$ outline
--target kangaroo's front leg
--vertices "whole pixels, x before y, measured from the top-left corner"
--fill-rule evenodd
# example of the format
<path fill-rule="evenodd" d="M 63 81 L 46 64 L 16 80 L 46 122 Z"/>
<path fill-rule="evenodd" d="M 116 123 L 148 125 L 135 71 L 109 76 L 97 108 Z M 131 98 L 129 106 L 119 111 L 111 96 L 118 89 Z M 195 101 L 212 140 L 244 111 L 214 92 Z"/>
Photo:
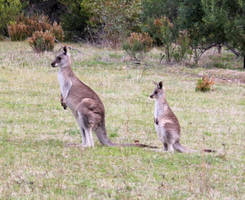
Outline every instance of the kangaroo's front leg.
<path fill-rule="evenodd" d="M 66 111 L 67 106 L 65 102 L 64 101 L 62 94 L 61 95 L 60 101 L 62 106 Z"/>

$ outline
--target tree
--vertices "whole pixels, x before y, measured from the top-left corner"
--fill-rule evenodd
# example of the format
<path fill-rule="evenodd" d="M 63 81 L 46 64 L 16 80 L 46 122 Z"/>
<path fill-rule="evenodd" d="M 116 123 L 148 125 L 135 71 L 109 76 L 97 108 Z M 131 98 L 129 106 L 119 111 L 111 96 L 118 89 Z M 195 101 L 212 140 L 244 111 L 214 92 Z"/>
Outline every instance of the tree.
<path fill-rule="evenodd" d="M 245 70 L 245 2 L 243 1 L 235 0 L 231 2 L 227 1 L 226 3 L 227 11 L 229 18 L 225 28 L 225 32 L 227 40 L 226 41 L 226 45 L 232 52 L 238 56 L 242 56 L 243 58 L 243 67 Z"/>
<path fill-rule="evenodd" d="M 0 0 L 0 35 L 7 35 L 7 25 L 13 21 L 14 21 L 16 16 L 20 13 L 22 8 L 22 4 L 21 4 L 20 0 Z"/>
<path fill-rule="evenodd" d="M 245 20 L 244 16 L 245 10 L 244 1 L 238 0 L 230 1 L 232 0 L 184 0 L 180 5 L 179 9 L 179 13 L 178 20 L 181 29 L 186 29 L 189 33 L 191 41 L 191 45 L 193 49 L 195 62 L 197 63 L 199 59 L 204 52 L 210 48 L 214 46 L 220 46 L 225 45 L 235 53 L 238 55 L 244 56 L 244 24 Z"/>
<path fill-rule="evenodd" d="M 173 22 L 177 17 L 178 11 L 178 7 L 181 1 L 182 0 L 142 0 L 142 9 L 141 18 L 143 22 L 147 21 L 149 18 L 153 19 L 160 18 L 164 16 L 166 16 Z"/>
<path fill-rule="evenodd" d="M 70 1 L 64 0 L 60 0 L 61 3 L 66 6 L 66 11 L 61 17 L 61 23 L 63 28 L 65 32 L 66 40 L 73 40 L 77 41 L 82 39 L 83 38 L 88 37 L 87 29 L 89 18 L 89 14 L 90 14 L 87 10 L 82 4 L 83 0 L 68 0 Z"/>
<path fill-rule="evenodd" d="M 115 46 L 128 36 L 129 33 L 137 30 L 139 25 L 139 14 L 141 10 L 140 6 L 141 0 L 134 0 L 130 1 L 126 0 L 84 0 L 80 5 L 85 8 L 90 14 L 90 26 L 95 27 L 99 29 L 103 40 L 108 42 L 111 46 Z"/>
<path fill-rule="evenodd" d="M 51 21 L 52 22 L 57 21 L 55 22 L 60 23 L 60 16 L 61 16 L 68 11 L 66 7 L 62 2 L 61 0 L 30 0 L 24 1 L 22 0 L 25 14 L 29 16 L 36 15 L 43 15 L 48 16 Z"/>

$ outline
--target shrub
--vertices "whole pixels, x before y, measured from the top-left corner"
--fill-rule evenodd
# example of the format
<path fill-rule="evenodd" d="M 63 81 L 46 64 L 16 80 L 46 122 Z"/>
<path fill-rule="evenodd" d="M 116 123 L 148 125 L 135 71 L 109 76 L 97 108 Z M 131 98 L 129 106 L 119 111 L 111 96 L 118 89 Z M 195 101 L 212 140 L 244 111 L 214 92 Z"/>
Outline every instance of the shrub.
<path fill-rule="evenodd" d="M 190 47 L 190 38 L 188 33 L 185 29 L 184 31 L 180 31 L 176 42 L 176 48 L 175 48 L 173 53 L 173 57 L 176 62 L 181 62 L 182 60 L 187 58 L 187 57 L 192 55 L 192 49 Z"/>
<path fill-rule="evenodd" d="M 22 1 L 20 0 L 7 0 L 9 1 L 4 0 L 0 0 L 0 34 L 4 36 L 7 36 L 7 26 L 11 21 L 15 20 L 16 16 L 18 16 L 22 9 Z"/>
<path fill-rule="evenodd" d="M 210 91 L 211 87 L 214 85 L 214 81 L 213 78 L 209 78 L 208 76 L 203 76 L 201 80 L 200 78 L 197 82 L 196 89 L 194 90 L 204 92 Z"/>
<path fill-rule="evenodd" d="M 8 30 L 11 40 L 24 40 L 28 37 L 31 37 L 33 33 L 37 31 L 42 32 L 49 31 L 54 35 L 57 40 L 62 41 L 64 37 L 64 33 L 63 32 L 62 27 L 55 22 L 54 22 L 52 26 L 47 16 L 39 16 L 26 17 L 22 15 L 17 18 L 15 23 L 8 25 Z"/>
<path fill-rule="evenodd" d="M 12 41 L 20 41 L 25 40 L 29 35 L 28 31 L 29 32 L 28 28 L 25 24 L 21 23 L 17 24 L 12 24 L 8 26 L 8 32 L 10 37 Z"/>
<path fill-rule="evenodd" d="M 141 12 L 141 0 L 136 0 L 132 1 L 124 0 L 83 0 L 81 4 L 90 15 L 89 23 L 90 27 L 94 27 L 92 30 L 103 42 L 112 47 L 118 47 L 127 36 L 131 32 L 139 30 L 139 25 L 140 23 L 139 16 Z"/>
<path fill-rule="evenodd" d="M 139 60 L 143 58 L 144 53 L 148 52 L 151 49 L 153 40 L 152 39 L 149 35 L 148 33 L 138 33 L 132 32 L 134 33 L 131 33 L 130 37 L 128 37 L 127 41 L 123 44 L 123 48 L 127 53 L 130 57 L 136 60 Z"/>
<path fill-rule="evenodd" d="M 174 47 L 173 44 L 176 40 L 177 36 L 177 32 L 174 27 L 173 23 L 166 17 L 162 17 L 154 20 L 154 24 L 156 27 L 157 28 L 156 37 L 160 37 L 159 38 L 162 44 L 162 47 L 164 51 L 166 59 L 167 62 L 170 63 L 173 56 Z M 161 59 L 162 60 L 163 56 Z"/>
<path fill-rule="evenodd" d="M 54 44 L 55 38 L 51 32 L 49 31 L 44 31 L 46 32 L 40 31 L 35 31 L 32 36 L 28 41 L 30 45 L 34 50 L 35 51 L 39 53 L 39 52 L 48 51 L 52 51 L 54 47 Z"/>
<path fill-rule="evenodd" d="M 59 41 L 63 41 L 64 39 L 64 33 L 62 28 L 61 25 L 60 25 L 55 22 L 54 21 L 52 28 L 52 32 L 56 40 L 57 39 Z"/>

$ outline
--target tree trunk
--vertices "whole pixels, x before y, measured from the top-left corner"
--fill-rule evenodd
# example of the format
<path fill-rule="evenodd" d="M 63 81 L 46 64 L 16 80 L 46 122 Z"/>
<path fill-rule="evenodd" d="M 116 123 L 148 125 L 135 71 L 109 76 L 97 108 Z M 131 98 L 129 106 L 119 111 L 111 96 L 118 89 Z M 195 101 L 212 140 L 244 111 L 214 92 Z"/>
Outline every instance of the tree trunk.
<path fill-rule="evenodd" d="M 222 46 L 220 45 L 218 45 L 217 49 L 218 47 L 218 54 L 221 54 Z"/>

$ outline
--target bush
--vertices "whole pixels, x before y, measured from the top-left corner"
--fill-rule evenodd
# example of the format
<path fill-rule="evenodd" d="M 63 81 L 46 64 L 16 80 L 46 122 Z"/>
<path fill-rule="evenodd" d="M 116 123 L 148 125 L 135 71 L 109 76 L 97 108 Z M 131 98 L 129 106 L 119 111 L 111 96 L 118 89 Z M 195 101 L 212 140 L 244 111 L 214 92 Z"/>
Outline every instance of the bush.
<path fill-rule="evenodd" d="M 149 35 L 148 33 L 138 33 L 132 32 L 134 33 L 131 33 L 130 37 L 128 37 L 127 41 L 123 44 L 123 48 L 127 53 L 130 57 L 136 60 L 139 60 L 143 58 L 144 53 L 148 52 L 151 49 L 153 40 L 152 39 Z"/>
<path fill-rule="evenodd" d="M 39 53 L 39 52 L 48 51 L 52 51 L 54 48 L 55 37 L 52 35 L 54 34 L 49 31 L 44 31 L 46 32 L 40 31 L 35 31 L 32 36 L 28 41 L 30 45 L 34 50 L 35 51 Z"/>
<path fill-rule="evenodd" d="M 90 18 L 89 22 L 90 28 L 93 27 L 92 32 L 97 35 L 98 39 L 102 39 L 103 43 L 112 47 L 118 47 L 127 36 L 130 32 L 134 32 L 139 30 L 139 26 L 140 22 L 139 18 L 141 11 L 141 0 L 127 1 L 129 0 L 83 0 L 81 5 L 90 13 Z"/>
<path fill-rule="evenodd" d="M 8 32 L 10 37 L 12 41 L 20 41 L 25 40 L 29 35 L 28 31 L 29 32 L 28 28 L 25 24 L 21 23 L 17 24 L 13 24 L 8 26 Z"/>
<path fill-rule="evenodd" d="M 214 81 L 213 78 L 209 78 L 208 76 L 203 76 L 201 80 L 200 78 L 197 82 L 196 89 L 194 90 L 204 92 L 210 91 L 211 87 L 214 85 Z"/>
<path fill-rule="evenodd" d="M 162 17 L 154 20 L 154 25 L 156 28 L 155 36 L 153 36 L 160 39 L 165 55 L 163 55 L 160 62 L 161 62 L 164 56 L 166 57 L 166 61 L 169 63 L 170 63 L 173 56 L 174 48 L 173 44 L 176 40 L 178 35 L 172 22 L 166 17 Z"/>
<path fill-rule="evenodd" d="M 57 40 L 62 41 L 64 37 L 64 33 L 63 32 L 62 27 L 55 22 L 54 22 L 52 26 L 47 16 L 39 16 L 26 17 L 22 15 L 17 18 L 15 23 L 10 24 L 8 27 L 8 32 L 11 39 L 12 40 L 16 41 L 17 40 L 24 40 L 29 37 L 31 37 L 33 33 L 37 31 L 42 32 L 49 31 L 54 35 Z"/>
<path fill-rule="evenodd" d="M 16 16 L 17 16 L 20 14 L 22 7 L 22 2 L 19 0 L 7 0 L 9 1 L 4 0 L 0 0 L 0 34 L 4 36 L 7 36 L 7 25 L 14 20 L 15 20 Z"/>
<path fill-rule="evenodd" d="M 55 22 L 54 22 L 51 30 L 56 40 L 61 41 L 65 40 L 64 39 L 64 33 L 62 29 L 61 25 L 60 25 Z"/>
<path fill-rule="evenodd" d="M 81 41 L 85 36 L 88 37 L 86 30 L 87 24 L 89 20 L 89 14 L 88 12 L 81 3 L 82 2 L 77 0 L 74 0 L 70 1 L 62 1 L 62 4 L 66 5 L 67 11 L 62 14 L 61 17 L 61 21 L 62 27 L 65 32 L 65 40 L 74 41 Z M 83 2 L 85 0 L 81 1 Z"/>
<path fill-rule="evenodd" d="M 184 59 L 188 58 L 189 55 L 189 58 L 192 54 L 192 49 L 190 47 L 190 38 L 188 33 L 185 29 L 184 31 L 180 31 L 176 43 L 177 44 L 175 48 L 173 53 L 173 57 L 176 62 L 180 62 Z"/>

